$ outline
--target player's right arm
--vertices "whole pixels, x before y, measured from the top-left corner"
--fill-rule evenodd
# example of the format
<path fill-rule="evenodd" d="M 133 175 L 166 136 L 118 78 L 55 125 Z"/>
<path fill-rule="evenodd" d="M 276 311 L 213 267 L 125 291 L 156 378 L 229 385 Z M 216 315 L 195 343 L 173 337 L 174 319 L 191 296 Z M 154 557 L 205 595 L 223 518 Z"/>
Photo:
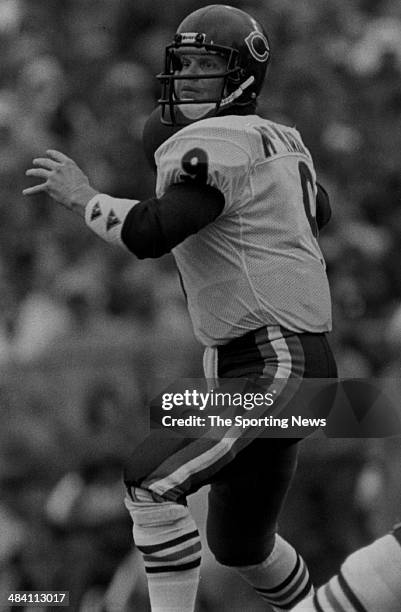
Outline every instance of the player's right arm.
<path fill-rule="evenodd" d="M 224 196 L 218 189 L 212 186 L 189 179 L 169 185 L 161 197 L 156 197 L 141 201 L 116 198 L 98 192 L 90 186 L 88 179 L 74 161 L 58 151 L 49 150 L 46 157 L 33 160 L 34 167 L 27 171 L 26 175 L 44 179 L 42 183 L 27 188 L 22 192 L 28 196 L 43 192 L 47 193 L 60 204 L 84 217 L 88 227 L 106 241 L 119 244 L 132 252 L 140 258 L 157 257 L 169 252 L 178 244 L 216 219 L 224 208 Z"/>
<path fill-rule="evenodd" d="M 140 259 L 147 258 L 156 258 L 168 253 L 175 247 L 191 235 L 196 233 L 217 218 L 223 209 L 224 205 L 224 197 L 218 189 L 208 185 L 200 185 L 193 181 L 172 184 L 160 198 L 155 197 L 139 202 L 127 200 L 121 200 L 102 194 L 98 194 L 88 203 L 85 213 L 86 222 L 89 227 L 104 239 L 113 242 L 110 224 L 110 218 L 114 220 L 119 241 Z"/>

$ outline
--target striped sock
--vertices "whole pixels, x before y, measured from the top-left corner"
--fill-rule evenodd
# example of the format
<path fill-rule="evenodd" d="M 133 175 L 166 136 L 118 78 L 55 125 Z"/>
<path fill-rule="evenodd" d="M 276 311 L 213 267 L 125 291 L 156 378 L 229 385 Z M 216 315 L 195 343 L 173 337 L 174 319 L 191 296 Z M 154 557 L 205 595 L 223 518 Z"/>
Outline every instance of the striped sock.
<path fill-rule="evenodd" d="M 198 531 L 187 507 L 182 505 L 170 502 L 134 502 L 127 497 L 125 501 L 134 523 L 133 532 L 136 545 L 143 555 L 148 584 L 152 612 L 193 612 L 199 580 L 199 568 L 201 560 L 201 544 Z"/>
<path fill-rule="evenodd" d="M 308 570 L 303 560 L 291 545 L 278 535 L 276 535 L 273 550 L 266 560 L 259 564 L 235 568 L 246 581 L 250 583 L 259 595 L 277 611 L 289 610 L 298 602 L 312 594 L 313 590 Z"/>
<path fill-rule="evenodd" d="M 401 612 L 401 529 L 397 528 L 393 534 L 389 534 L 377 540 L 370 545 L 359 550 L 349 556 L 342 566 L 340 572 L 327 583 L 318 589 L 312 601 L 295 607 L 293 612 Z"/>

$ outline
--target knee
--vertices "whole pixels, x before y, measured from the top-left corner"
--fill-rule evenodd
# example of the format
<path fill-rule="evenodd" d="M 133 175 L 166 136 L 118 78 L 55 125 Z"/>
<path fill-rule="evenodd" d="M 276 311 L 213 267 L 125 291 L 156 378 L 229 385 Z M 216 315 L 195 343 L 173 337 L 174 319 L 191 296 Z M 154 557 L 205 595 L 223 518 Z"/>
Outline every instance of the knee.
<path fill-rule="evenodd" d="M 125 505 L 130 515 L 133 522 L 133 534 L 135 542 L 138 546 L 145 534 L 152 530 L 155 534 L 158 533 L 160 537 L 172 537 L 183 529 L 187 530 L 193 527 L 193 530 L 197 530 L 187 506 L 183 504 L 165 500 L 158 496 L 154 496 L 150 491 L 143 489 L 135 488 L 128 493 L 125 499 Z"/>
<path fill-rule="evenodd" d="M 264 561 L 270 554 L 274 548 L 275 538 L 275 534 L 269 534 L 262 537 L 256 537 L 249 534 L 241 534 L 239 529 L 237 532 L 230 535 L 208 532 L 207 537 L 208 545 L 215 558 L 221 565 L 233 567 L 258 564 Z"/>
<path fill-rule="evenodd" d="M 199 533 L 186 505 L 168 501 L 156 501 L 150 492 L 142 489 L 137 489 L 125 498 L 125 504 L 133 521 L 133 536 L 136 547 L 142 553 L 147 573 L 156 573 L 168 571 L 180 571 L 199 568 L 201 557 L 201 544 Z"/>
<path fill-rule="evenodd" d="M 136 487 L 131 487 L 128 491 L 124 501 L 126 507 L 133 521 L 134 526 L 147 525 L 151 525 L 154 523 L 173 523 L 188 515 L 188 507 L 183 503 L 173 502 L 165 499 L 149 490 Z"/>

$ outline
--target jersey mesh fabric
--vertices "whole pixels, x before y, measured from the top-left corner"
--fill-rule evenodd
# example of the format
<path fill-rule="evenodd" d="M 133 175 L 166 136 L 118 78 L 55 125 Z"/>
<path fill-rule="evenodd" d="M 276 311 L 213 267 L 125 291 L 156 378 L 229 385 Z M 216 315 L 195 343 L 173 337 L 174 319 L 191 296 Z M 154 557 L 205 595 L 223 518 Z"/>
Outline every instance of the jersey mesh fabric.
<path fill-rule="evenodd" d="M 312 218 L 316 211 L 315 195 L 316 189 L 313 162 L 297 131 L 253 115 L 244 117 L 230 116 L 203 120 L 185 128 L 166 141 L 157 151 L 155 156 L 158 169 L 157 196 L 161 196 L 171 184 L 182 180 L 185 175 L 185 161 L 202 151 L 203 159 L 207 159 L 207 174 L 202 178 L 225 194 L 225 208 L 218 218 L 195 235 L 191 236 L 173 250 L 182 279 L 196 336 L 203 344 L 211 346 L 225 343 L 263 325 L 280 325 L 296 332 L 323 332 L 331 329 L 330 296 L 323 257 L 307 216 L 307 205 Z"/>

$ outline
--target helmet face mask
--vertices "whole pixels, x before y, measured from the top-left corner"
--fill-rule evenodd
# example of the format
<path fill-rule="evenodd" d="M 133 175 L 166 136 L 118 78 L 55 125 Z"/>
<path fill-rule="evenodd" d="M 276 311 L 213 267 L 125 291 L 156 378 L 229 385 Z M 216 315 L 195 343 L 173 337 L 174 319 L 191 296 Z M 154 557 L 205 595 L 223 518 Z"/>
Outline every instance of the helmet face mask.
<path fill-rule="evenodd" d="M 172 87 L 174 99 L 172 103 L 176 102 L 175 110 L 191 121 L 196 120 L 211 112 L 217 112 L 226 88 L 227 68 L 227 58 L 219 53 L 203 49 L 199 50 L 189 47 L 183 47 L 178 51 L 173 51 L 173 62 L 177 64 L 176 78 L 174 80 Z"/>
<path fill-rule="evenodd" d="M 176 34 L 174 42 L 166 47 L 166 57 L 165 72 L 157 76 L 162 84 L 162 95 L 159 102 L 162 106 L 162 114 L 164 121 L 166 118 L 164 114 L 168 108 L 168 112 L 174 123 L 179 123 L 180 118 L 176 110 L 182 111 L 184 107 L 188 109 L 188 116 L 192 115 L 188 106 L 204 106 L 204 113 L 199 108 L 199 114 L 209 114 L 212 109 L 215 115 L 224 104 L 225 92 L 227 92 L 229 83 L 239 83 L 241 70 L 237 64 L 238 58 L 238 51 L 221 45 L 203 43 L 205 34 L 194 33 L 192 41 L 189 34 Z M 180 56 L 181 51 L 189 55 L 198 53 L 216 55 L 226 60 L 226 68 L 216 72 L 192 74 L 181 73 Z M 199 81 L 206 79 L 223 81 L 218 95 L 200 100 L 181 98 L 177 93 L 177 86 L 179 81 Z"/>
<path fill-rule="evenodd" d="M 207 116 L 213 116 L 234 104 L 244 106 L 254 103 L 262 85 L 270 55 L 269 43 L 261 26 L 251 17 L 238 9 L 221 5 L 210 5 L 189 15 L 180 25 L 172 43 L 166 47 L 164 72 L 156 76 L 162 84 L 162 95 L 158 102 L 162 108 L 161 118 L 163 124 L 183 125 Z M 183 70 L 180 61 L 180 53 L 217 55 L 225 59 L 225 67 L 214 72 L 189 73 Z M 205 79 L 220 79 L 222 84 L 219 88 L 219 93 L 200 100 L 181 97 L 177 92 L 180 88 L 178 81 L 199 81 Z"/>

